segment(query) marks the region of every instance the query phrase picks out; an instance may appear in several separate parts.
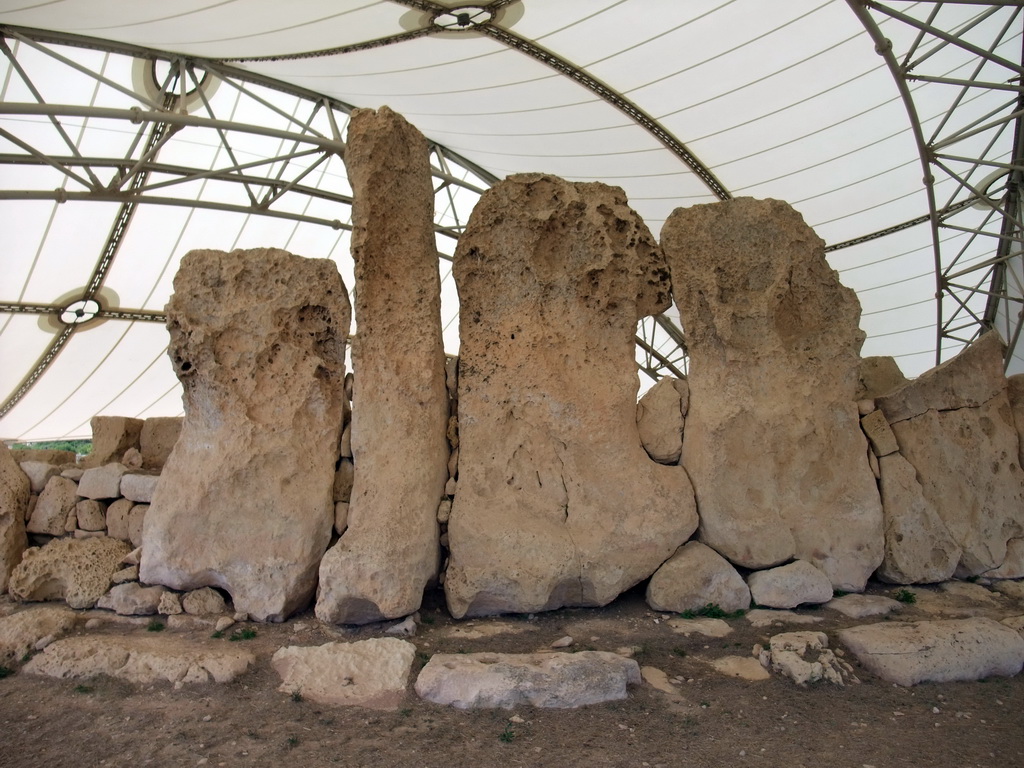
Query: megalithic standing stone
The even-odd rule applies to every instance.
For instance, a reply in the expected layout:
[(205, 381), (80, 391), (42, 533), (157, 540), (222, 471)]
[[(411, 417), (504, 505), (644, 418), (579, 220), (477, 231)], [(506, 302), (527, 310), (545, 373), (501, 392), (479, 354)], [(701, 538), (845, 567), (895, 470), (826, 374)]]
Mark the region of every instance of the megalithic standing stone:
[(514, 175), (485, 192), (475, 209), (455, 254), (454, 271), (460, 295), (459, 477), (448, 529), (451, 554), (444, 587), (454, 617), (604, 605), (651, 574), (695, 529), (697, 523), (691, 485), (682, 467), (655, 464), (642, 448), (636, 421), (637, 370), (634, 341), (638, 319), (666, 309), (670, 301), (669, 277), (657, 244), (620, 189), (596, 183), (570, 183), (548, 175)]
[(842, 286), (825, 259), (822, 242), (791, 207), (782, 201), (741, 199), (674, 210), (663, 228), (662, 239), (690, 355), (689, 377), (690, 403), (683, 440), (682, 463), (689, 473), (697, 496), (701, 540), (738, 565), (761, 569), (797, 558), (811, 562), (828, 575), (834, 587), (859, 592), (883, 557), (882, 508), (854, 401), (863, 333), (859, 328), (860, 306), (854, 291)]
[(326, 259), (305, 259), (274, 248), (243, 251), (192, 251), (182, 259), (167, 312), (170, 341), (168, 353), (184, 389), (185, 418), (180, 436), (166, 462), (145, 519), (140, 574), (142, 581), (185, 590), (214, 585), (230, 592), (236, 609), (260, 620), (280, 621), (309, 603), (315, 590), (318, 564), (329, 543), (334, 514), (332, 488), (342, 417), (345, 344), (351, 316), (347, 293), (334, 262)]
[(448, 475), (448, 404), (440, 312), (440, 283), (433, 227), (433, 194), (427, 142), (420, 132), (386, 106), (378, 110), (356, 110), (351, 115), (345, 161), (354, 195), (352, 251), (355, 262), (355, 307), (357, 334), (352, 347), (354, 382), (351, 440), (355, 471), (346, 533), (326, 554), (321, 565), (316, 614), (324, 622), (363, 623), (407, 615), (419, 609), (425, 585), (437, 575), (439, 555), (438, 507)]

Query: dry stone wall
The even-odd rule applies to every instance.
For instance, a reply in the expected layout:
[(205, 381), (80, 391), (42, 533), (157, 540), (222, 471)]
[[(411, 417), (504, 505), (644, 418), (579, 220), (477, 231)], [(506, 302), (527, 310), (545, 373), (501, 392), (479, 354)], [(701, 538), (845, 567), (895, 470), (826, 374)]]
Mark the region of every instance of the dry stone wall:
[(456, 616), (547, 610), (567, 605), (602, 605), (651, 574), (692, 532), (697, 522), (689, 482), (681, 467), (657, 464), (642, 450), (636, 424), (636, 378), (633, 335), (639, 318), (664, 310), (669, 304), (668, 277), (658, 245), (618, 189), (599, 184), (570, 183), (544, 175), (518, 175), (497, 184), (482, 196), (457, 247), (453, 269), (460, 294), (459, 431), (458, 479), (448, 527), (451, 554), (444, 584), (450, 611)]
[(347, 292), (333, 262), (325, 259), (304, 259), (273, 248), (248, 251), (193, 251), (185, 256), (175, 280), (175, 292), (167, 308), (171, 360), (183, 385), (186, 415), (180, 436), (165, 466), (145, 522), (141, 580), (185, 590), (214, 585), (229, 591), (239, 609), (261, 620), (280, 620), (308, 603), (315, 589), (318, 564), (329, 543), (335, 513), (331, 492), (342, 420), (344, 353), (350, 318)]

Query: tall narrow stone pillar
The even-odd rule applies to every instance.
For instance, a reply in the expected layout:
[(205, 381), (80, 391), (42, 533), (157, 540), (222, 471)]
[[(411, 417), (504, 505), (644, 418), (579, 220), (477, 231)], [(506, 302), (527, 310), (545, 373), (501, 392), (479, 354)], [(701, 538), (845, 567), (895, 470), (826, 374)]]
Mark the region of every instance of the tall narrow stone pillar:
[(619, 189), (601, 184), (571, 183), (548, 175), (514, 175), (483, 194), (456, 251), (454, 270), (460, 296), (459, 430), (460, 436), (459, 477), (448, 529), (451, 554), (444, 587), (454, 617), (604, 605), (651, 574), (693, 533), (697, 522), (690, 483), (682, 467), (656, 464), (642, 448), (636, 421), (637, 371), (634, 340), (638, 319), (664, 310), (670, 304), (668, 275), (658, 245)]
[(745, 198), (673, 211), (661, 234), (688, 345), (690, 401), (683, 441), (682, 459), (696, 490), (702, 540), (737, 565), (762, 569), (795, 558), (808, 560), (826, 573), (836, 588), (858, 592), (883, 558), (882, 510), (854, 400), (863, 333), (859, 328), (860, 305), (853, 291), (843, 286), (824, 258), (823, 242), (785, 202)]
[(439, 554), (437, 511), (447, 478), (448, 445), (446, 436), (448, 405), (440, 314), (440, 284), (433, 228), (433, 193), (427, 142), (415, 128), (385, 106), (379, 110), (355, 110), (351, 116), (345, 157), (354, 198), (352, 250), (355, 263), (355, 308), (357, 331), (352, 350), (354, 381), (351, 439), (355, 473), (346, 532), (322, 560), (316, 614), (321, 620), (338, 623), (363, 623), (410, 614), (420, 607), (424, 586), (437, 575)]
[(184, 388), (185, 418), (181, 433), (166, 463), (144, 522), (141, 581), (185, 590), (215, 585), (230, 592), (236, 608), (259, 620), (280, 621), (309, 602), (315, 590), (318, 564), (328, 545), (334, 518), (332, 487), (342, 419), (345, 344), (351, 318), (347, 293), (335, 264), (327, 259), (305, 259), (273, 248), (244, 251), (192, 251), (184, 257), (174, 283), (175, 292), (167, 308), (171, 360)]

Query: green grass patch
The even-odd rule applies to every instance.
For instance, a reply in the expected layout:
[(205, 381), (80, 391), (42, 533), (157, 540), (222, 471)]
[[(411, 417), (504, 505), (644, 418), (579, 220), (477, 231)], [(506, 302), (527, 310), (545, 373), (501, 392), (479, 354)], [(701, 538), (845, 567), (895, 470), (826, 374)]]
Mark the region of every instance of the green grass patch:
[(684, 619), (693, 619), (701, 617), (723, 619), (730, 619), (739, 618), (746, 614), (746, 610), (741, 609), (731, 612), (724, 611), (720, 606), (715, 603), (707, 603), (701, 608), (694, 610), (688, 610), (681, 613), (680, 617)]
[(234, 632), (228, 637), (229, 641), (235, 642), (254, 639), (257, 635), (257, 631), (252, 628), (243, 628), (245, 629), (238, 630)]
[(14, 670), (8, 667), (4, 666), (0, 666), (0, 680), (10, 676), (14, 674)]
[(907, 589), (899, 589), (894, 594), (894, 599), (905, 604), (913, 604), (917, 602), (917, 597), (915, 593)]
[(154, 632), (158, 632), (162, 631), (166, 628), (165, 624), (157, 619), (152, 619), (146, 626), (147, 631)]

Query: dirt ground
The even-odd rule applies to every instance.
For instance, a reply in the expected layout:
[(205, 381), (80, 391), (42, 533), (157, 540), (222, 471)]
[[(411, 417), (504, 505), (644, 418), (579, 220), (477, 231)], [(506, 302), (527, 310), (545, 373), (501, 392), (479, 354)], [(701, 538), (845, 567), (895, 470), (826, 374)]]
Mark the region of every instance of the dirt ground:
[[(281, 645), (311, 645), (379, 636), (393, 622), (354, 630), (322, 626), (309, 611), (282, 625), (253, 625), (257, 637), (242, 642), (258, 655), (258, 663), (232, 683), (191, 685), (177, 691), (169, 684), (139, 686), (104, 677), (87, 680), (55, 680), (16, 672), (0, 681), (0, 766), (7, 768), (150, 766), (339, 766), (356, 767), (603, 766), (729, 766), (871, 768), (1011, 768), (1024, 766), (1024, 676), (901, 688), (874, 677), (853, 663), (861, 682), (841, 688), (825, 683), (802, 688), (780, 677), (754, 683), (726, 677), (709, 667), (708, 660), (727, 655), (743, 655), (775, 633), (808, 627), (753, 628), (745, 617), (728, 620), (734, 632), (722, 639), (679, 635), (667, 622), (674, 615), (650, 611), (637, 589), (605, 608), (563, 610), (534, 616), (455, 622), (447, 615), (440, 594), (429, 594), (414, 641), (418, 650), (413, 675), (434, 652), (533, 652), (568, 634), (577, 648), (612, 650), (631, 645), (640, 664), (657, 667), (680, 681), (675, 696), (645, 685), (632, 688), (628, 700), (572, 710), (531, 709), (463, 711), (424, 702), (411, 691), (397, 712), (327, 706), (281, 693), (269, 657)], [(915, 588), (921, 599), (887, 620), (912, 620), (980, 614), (997, 618), (1024, 614), (1024, 604), (998, 594), (986, 605), (941, 593), (935, 588)], [(797, 611), (823, 620), (814, 626), (834, 638), (835, 629), (884, 619), (851, 620), (827, 608)], [(145, 633), (143, 625), (110, 624), (91, 632)], [(487, 637), (466, 637), (498, 621), (513, 630)], [(224, 643), (204, 630), (184, 633), (208, 643)], [(892, 595), (894, 589), (872, 584), (869, 592)]]

